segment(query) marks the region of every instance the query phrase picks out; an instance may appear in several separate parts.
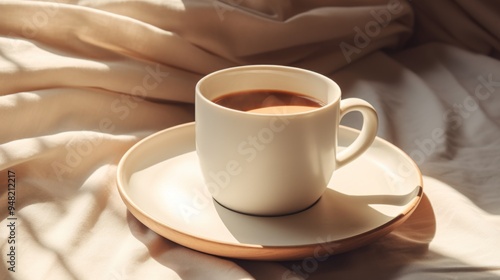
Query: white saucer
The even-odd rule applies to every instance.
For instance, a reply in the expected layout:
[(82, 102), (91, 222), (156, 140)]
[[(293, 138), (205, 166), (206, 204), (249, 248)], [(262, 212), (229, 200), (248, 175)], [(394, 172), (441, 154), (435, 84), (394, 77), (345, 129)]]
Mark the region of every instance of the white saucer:
[[(417, 206), (422, 197), (422, 176), (416, 164), (403, 152), (391, 144), (379, 138), (375, 140), (371, 148), (355, 161), (336, 171), (326, 192), (318, 202), (308, 209), (296, 214), (276, 217), (259, 217), (236, 213), (221, 206), (210, 197), (204, 185), (195, 150), (194, 122), (162, 130), (137, 143), (124, 155), (119, 164), (117, 174), (118, 189), (123, 200), (132, 214), (145, 225), (157, 233), (177, 243), (202, 252), (227, 257), (264, 260), (290, 260), (308, 257), (323, 258), (327, 255), (341, 253), (367, 244), (388, 233), (406, 220)], [(338, 146), (347, 146), (358, 135), (359, 131), (341, 126)]]

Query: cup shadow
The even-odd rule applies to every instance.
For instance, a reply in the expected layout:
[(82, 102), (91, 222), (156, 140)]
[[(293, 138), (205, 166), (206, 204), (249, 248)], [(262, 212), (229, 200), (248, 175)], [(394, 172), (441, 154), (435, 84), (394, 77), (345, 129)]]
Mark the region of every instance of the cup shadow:
[[(318, 267), (310, 274), (308, 279), (333, 279), (344, 277), (347, 271), (357, 279), (371, 278), (375, 274), (379, 279), (392, 279), (406, 267), (421, 259), (428, 258), (442, 258), (451, 263), (458, 261), (429, 251), (429, 246), (436, 234), (436, 217), (431, 202), (424, 192), (421, 201), (409, 218), (403, 223), (388, 234), (377, 241), (357, 249), (337, 255), (331, 256), (326, 259), (317, 260)], [(285, 261), (280, 263), (292, 271), (294, 267), (299, 267), (303, 264), (303, 260), (298, 260), (294, 261)], [(353, 273), (360, 264), (361, 261), (364, 269)], [(245, 268), (246, 262), (239, 262)]]
[(298, 213), (281, 216), (267, 217), (247, 215), (235, 212), (220, 205), (214, 201), (215, 208), (221, 220), (236, 240), (246, 244), (255, 244), (263, 246), (282, 246), (314, 244), (321, 240), (332, 242), (340, 242), (345, 239), (350, 239), (370, 231), (381, 230), (393, 224), (395, 220), (404, 219), (414, 210), (416, 204), (423, 195), (421, 186), (417, 186), (408, 193), (397, 195), (348, 195), (328, 188), (321, 198), (311, 207)]

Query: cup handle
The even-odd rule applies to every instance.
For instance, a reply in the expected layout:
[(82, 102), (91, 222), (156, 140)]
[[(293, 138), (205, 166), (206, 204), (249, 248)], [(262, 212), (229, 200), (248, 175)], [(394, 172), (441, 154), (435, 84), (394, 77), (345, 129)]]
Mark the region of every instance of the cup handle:
[(363, 125), (359, 136), (345, 149), (337, 154), (336, 163), (336, 167), (337, 169), (347, 164), (359, 156), (367, 150), (373, 142), (377, 134), (378, 126), (378, 117), (376, 112), (372, 105), (362, 99), (356, 98), (348, 98), (340, 101), (340, 119), (349, 112), (356, 111), (362, 112), (363, 120)]

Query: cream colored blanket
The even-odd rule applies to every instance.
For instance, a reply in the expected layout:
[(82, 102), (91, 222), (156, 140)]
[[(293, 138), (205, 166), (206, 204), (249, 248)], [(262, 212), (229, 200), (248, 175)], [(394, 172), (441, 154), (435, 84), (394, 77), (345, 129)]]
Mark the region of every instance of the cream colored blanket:
[[(2, 1), (0, 5), (0, 249), (1, 279), (458, 279), (500, 279), (500, 63), (496, 58), (500, 52), (499, 3), (492, 1), (289, 1), (203, 0), (85, 1)], [(329, 76), (339, 83), (345, 97), (361, 97), (374, 104), (381, 118), (379, 135), (405, 150), (419, 165), (424, 175), (424, 198), (412, 217), (392, 233), (372, 244), (350, 252), (320, 260), (301, 260), (290, 262), (261, 262), (219, 258), (187, 249), (161, 237), (141, 224), (128, 212), (117, 191), (115, 179), (118, 161), (127, 149), (147, 135), (178, 124), (193, 121), (194, 84), (205, 74), (230, 66), (256, 63), (285, 64), (311, 69)], [(344, 118), (344, 124), (359, 128), (360, 121), (355, 115)]]

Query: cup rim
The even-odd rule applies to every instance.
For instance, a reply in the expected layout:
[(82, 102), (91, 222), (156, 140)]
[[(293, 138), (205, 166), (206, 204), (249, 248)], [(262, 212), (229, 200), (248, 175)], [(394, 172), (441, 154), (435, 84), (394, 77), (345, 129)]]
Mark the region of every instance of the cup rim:
[(339, 93), (331, 101), (327, 101), (324, 106), (301, 112), (285, 113), (279, 114), (279, 116), (290, 116), (314, 114), (316, 112), (321, 111), (334, 106), (341, 100), (341, 90), (339, 86), (336, 82), (322, 74), (306, 69), (297, 67), (280, 65), (255, 64), (257, 65), (251, 65), (237, 66), (221, 69), (210, 73), (200, 79), (195, 86), (195, 94), (202, 99), (206, 103), (226, 111), (232, 112), (245, 115), (268, 117), (278, 115), (271, 113), (259, 113), (239, 110), (226, 107), (214, 102), (203, 94), (200, 88), (203, 83), (214, 76), (238, 71), (243, 70), (282, 70), (296, 72), (301, 72), (315, 77), (324, 81), (334, 87), (336, 92)]

